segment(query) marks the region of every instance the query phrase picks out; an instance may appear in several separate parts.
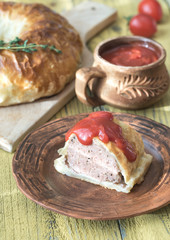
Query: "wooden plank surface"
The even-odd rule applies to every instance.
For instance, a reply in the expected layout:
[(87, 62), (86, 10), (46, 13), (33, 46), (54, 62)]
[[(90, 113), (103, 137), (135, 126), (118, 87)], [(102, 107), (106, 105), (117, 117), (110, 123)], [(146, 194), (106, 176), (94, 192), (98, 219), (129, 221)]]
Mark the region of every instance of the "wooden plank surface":
[[(12, 175), (11, 165), (13, 154), (0, 150), (0, 235), (0, 239), (5, 240), (18, 240), (22, 239), (27, 240), (81, 240), (99, 240), (170, 240), (170, 206), (165, 207), (152, 213), (117, 221), (97, 221), (79, 220), (59, 215), (42, 208), (26, 198), (17, 188)], [(100, 107), (95, 108), (87, 107), (74, 98), (63, 108), (58, 113), (54, 115), (52, 119), (85, 112), (90, 112), (100, 110), (107, 110), (115, 112), (126, 112), (145, 116), (164, 124), (170, 127), (170, 90), (168, 94), (160, 101), (147, 109), (136, 111), (127, 111), (105, 105)], [(96, 0), (96, 1), (118, 9), (118, 20), (108, 28), (103, 31), (90, 41), (89, 47), (92, 51), (97, 43), (104, 39), (116, 36), (125, 35), (130, 35), (125, 18), (123, 17), (136, 14), (137, 9), (137, 5), (139, 1), (129, 0)], [(170, 12), (165, 1), (160, 0), (164, 13), (163, 21), (158, 25), (158, 31), (154, 37), (154, 39), (161, 43), (165, 48), (167, 52), (167, 56), (166, 65), (170, 73), (170, 47), (169, 43), (170, 35), (169, 29), (170, 23)], [(72, 6), (81, 2), (81, 0), (64, 0), (52, 1), (38, 0), (56, 10), (61, 11), (71, 9)]]

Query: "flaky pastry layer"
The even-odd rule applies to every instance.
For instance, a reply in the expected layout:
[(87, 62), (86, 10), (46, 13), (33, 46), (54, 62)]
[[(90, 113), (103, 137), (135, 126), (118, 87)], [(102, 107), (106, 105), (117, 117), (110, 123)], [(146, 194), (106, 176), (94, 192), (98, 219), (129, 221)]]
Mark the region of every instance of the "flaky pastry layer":
[[(95, 178), (91, 175), (87, 174), (86, 171), (82, 172), (79, 172), (71, 167), (69, 165), (68, 153), (69, 145), (72, 144), (73, 140), (77, 139), (76, 134), (71, 134), (69, 140), (66, 142), (64, 147), (58, 150), (61, 157), (55, 160), (54, 165), (55, 169), (59, 172), (68, 176), (76, 178), (95, 184), (97, 184), (110, 189), (114, 189), (119, 192), (129, 193), (135, 184), (140, 184), (144, 179), (144, 177), (149, 168), (152, 161), (152, 156), (144, 151), (144, 146), (143, 141), (141, 135), (128, 125), (122, 122), (115, 119), (114, 121), (121, 126), (123, 135), (134, 148), (137, 154), (136, 161), (130, 163), (122, 151), (116, 146), (114, 142), (109, 142), (106, 144), (99, 140), (97, 137), (93, 138), (93, 142), (91, 148), (92, 150), (96, 145), (101, 147), (102, 151), (104, 150), (108, 155), (108, 160), (111, 162), (116, 163), (117, 169), (119, 169), (118, 173), (117, 171), (118, 176), (121, 172), (122, 180), (117, 181), (101, 180), (101, 178)], [(77, 150), (77, 156), (81, 145), (82, 147), (82, 155), (85, 150), (86, 146), (82, 145), (76, 142), (75, 153)], [(96, 168), (100, 167), (100, 165), (102, 169), (101, 162), (101, 155), (98, 159), (97, 153), (95, 157), (96, 159)], [(75, 163), (80, 161), (81, 163), (81, 159), (75, 159)], [(103, 167), (103, 171), (106, 171), (104, 165)], [(94, 167), (91, 166), (91, 170), (92, 172)], [(107, 161), (104, 161), (106, 165)], [(110, 168), (107, 169), (110, 171)]]
[(48, 49), (37, 48), (37, 52), (30, 53), (20, 52), (13, 52), (5, 50), (0, 51), (0, 106), (6, 106), (26, 102), (31, 102), (42, 97), (51, 96), (60, 92), (65, 86), (69, 82), (73, 79), (81, 59), (82, 43), (79, 34), (68, 22), (65, 18), (41, 4), (27, 4), (7, 2), (0, 2), (0, 14), (1, 40), (10, 41), (17, 37), (18, 37), (24, 41), (26, 40), (30, 43), (54, 45), (58, 49), (62, 51), (61, 55)]

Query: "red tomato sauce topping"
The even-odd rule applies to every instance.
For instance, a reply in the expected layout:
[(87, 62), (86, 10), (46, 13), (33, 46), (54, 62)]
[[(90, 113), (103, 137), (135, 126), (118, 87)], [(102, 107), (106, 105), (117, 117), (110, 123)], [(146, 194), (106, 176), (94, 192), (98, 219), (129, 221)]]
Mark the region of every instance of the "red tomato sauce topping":
[(100, 112), (95, 112), (90, 114), (88, 117), (81, 120), (71, 129), (67, 132), (66, 137), (66, 141), (67, 141), (72, 133), (74, 133), (77, 137), (80, 143), (84, 145), (91, 145), (94, 137), (98, 137), (102, 142), (107, 143), (110, 141), (114, 142), (119, 149), (121, 149), (124, 154), (128, 160), (130, 162), (131, 162), (135, 161), (137, 156), (135, 151), (131, 144), (123, 137), (122, 131), (121, 127), (117, 124), (113, 122), (113, 116), (110, 112), (98, 111)]
[(101, 56), (103, 58), (109, 62), (116, 65), (125, 66), (140, 66), (147, 65), (156, 61), (157, 61), (159, 57), (156, 51), (153, 49), (149, 47), (141, 45), (137, 43), (129, 43), (131, 44), (122, 45), (108, 50), (102, 53)]

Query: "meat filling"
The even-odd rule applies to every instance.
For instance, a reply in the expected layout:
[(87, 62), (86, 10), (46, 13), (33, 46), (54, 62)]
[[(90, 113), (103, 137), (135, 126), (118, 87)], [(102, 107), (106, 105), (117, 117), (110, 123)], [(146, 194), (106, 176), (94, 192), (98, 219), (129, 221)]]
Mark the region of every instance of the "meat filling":
[(122, 174), (121, 176), (120, 170), (113, 155), (103, 147), (101, 143), (97, 141), (93, 141), (92, 145), (82, 145), (78, 140), (76, 136), (74, 135), (75, 136), (71, 136), (71, 138), (69, 141), (67, 152), (67, 164), (71, 169), (77, 173), (89, 176), (102, 182), (103, 181), (107, 181), (115, 183), (119, 183), (123, 181), (122, 178)]

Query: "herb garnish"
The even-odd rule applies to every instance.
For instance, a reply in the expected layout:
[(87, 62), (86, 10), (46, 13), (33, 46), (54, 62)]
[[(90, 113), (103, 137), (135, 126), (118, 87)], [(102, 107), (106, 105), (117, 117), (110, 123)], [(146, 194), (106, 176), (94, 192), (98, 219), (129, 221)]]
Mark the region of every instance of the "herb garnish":
[(20, 44), (24, 41), (23, 40), (17, 37), (13, 40), (8, 42), (7, 43), (2, 40), (0, 40), (0, 50), (7, 50), (16, 52), (20, 51), (30, 53), (37, 51), (37, 47), (38, 49), (39, 47), (45, 49), (47, 48), (54, 51), (58, 53), (61, 53), (61, 50), (57, 49), (56, 47), (52, 45), (52, 46), (40, 44), (30, 43), (28, 43), (28, 40), (25, 40), (23, 44)]
[(127, 25), (129, 25), (130, 21), (131, 20), (133, 16), (124, 16), (123, 18), (127, 21)]

